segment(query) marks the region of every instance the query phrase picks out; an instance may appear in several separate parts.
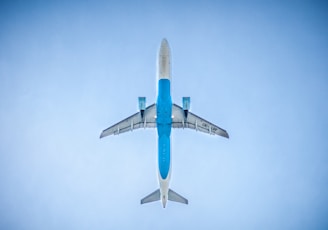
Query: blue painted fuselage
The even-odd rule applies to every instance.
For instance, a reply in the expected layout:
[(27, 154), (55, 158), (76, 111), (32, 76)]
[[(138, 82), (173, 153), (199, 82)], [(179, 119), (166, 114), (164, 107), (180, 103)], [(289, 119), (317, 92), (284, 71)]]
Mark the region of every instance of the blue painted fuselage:
[(158, 143), (158, 156), (159, 172), (162, 179), (167, 179), (170, 170), (171, 152), (170, 136), (171, 132), (172, 114), (172, 102), (170, 92), (170, 79), (160, 79), (158, 83), (158, 87), (157, 110), (157, 121)]

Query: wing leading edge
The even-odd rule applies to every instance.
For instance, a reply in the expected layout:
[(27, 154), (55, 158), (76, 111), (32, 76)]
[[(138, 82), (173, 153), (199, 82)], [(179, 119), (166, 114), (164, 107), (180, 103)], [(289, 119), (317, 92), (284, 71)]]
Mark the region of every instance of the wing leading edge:
[(173, 104), (172, 109), (172, 128), (187, 128), (194, 129), (197, 131), (199, 131), (213, 135), (218, 135), (224, 137), (229, 138), (227, 131), (219, 127), (192, 113), (188, 111), (187, 116), (185, 116), (185, 112), (182, 107), (179, 106), (175, 104)]
[(140, 128), (155, 128), (156, 126), (156, 104), (152, 104), (146, 108), (142, 117), (140, 112), (134, 114), (127, 118), (108, 128), (102, 131), (100, 138), (107, 137), (105, 136), (112, 135), (116, 135), (129, 131)]

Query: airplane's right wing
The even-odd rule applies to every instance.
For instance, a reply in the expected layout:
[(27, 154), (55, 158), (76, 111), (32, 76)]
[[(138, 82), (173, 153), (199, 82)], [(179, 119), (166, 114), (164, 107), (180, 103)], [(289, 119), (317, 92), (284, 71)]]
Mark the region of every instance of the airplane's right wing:
[(195, 129), (196, 131), (200, 131), (213, 135), (217, 135), (229, 138), (227, 131), (219, 127), (192, 113), (188, 111), (186, 116), (186, 114), (182, 107), (179, 106), (175, 104), (173, 104), (172, 109), (172, 128), (186, 128)]
[(140, 128), (155, 128), (156, 126), (156, 104), (152, 104), (144, 110), (143, 116), (141, 116), (141, 112), (136, 113), (127, 118), (108, 128), (102, 131), (100, 138), (113, 134), (116, 135), (129, 131)]

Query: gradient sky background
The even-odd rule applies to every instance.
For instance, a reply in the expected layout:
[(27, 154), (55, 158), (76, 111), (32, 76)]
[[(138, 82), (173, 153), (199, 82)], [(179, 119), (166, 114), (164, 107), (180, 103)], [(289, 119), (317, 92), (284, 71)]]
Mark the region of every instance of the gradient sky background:
[[(0, 223), (0, 229), (328, 229), (328, 5), (323, 1), (188, 1), (17, 1), (0, 1)], [(137, 130), (131, 133), (99, 139), (102, 130), (137, 111), (137, 96), (146, 96), (149, 105), (156, 100), (156, 60), (160, 42), (166, 36), (172, 51), (173, 67), (172, 93), (174, 101), (180, 105), (182, 96), (191, 96), (191, 111), (227, 130), (231, 139), (210, 136), (190, 130), (173, 130), (173, 169), (171, 188), (190, 200), (188, 206), (170, 202), (164, 210), (159, 202), (141, 206), (140, 199), (157, 189), (157, 163), (156, 130)]]

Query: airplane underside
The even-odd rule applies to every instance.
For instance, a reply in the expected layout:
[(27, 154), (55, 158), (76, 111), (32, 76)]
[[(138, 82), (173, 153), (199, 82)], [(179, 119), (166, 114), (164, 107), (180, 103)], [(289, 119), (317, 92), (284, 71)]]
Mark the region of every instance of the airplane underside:
[(101, 133), (100, 138), (110, 135), (116, 135), (136, 129), (141, 128), (156, 128), (158, 136), (158, 170), (159, 188), (141, 200), (141, 204), (148, 203), (161, 200), (164, 209), (168, 200), (184, 204), (188, 204), (188, 200), (171, 189), (169, 185), (171, 176), (171, 156), (172, 152), (171, 147), (171, 128), (187, 128), (191, 129), (212, 135), (218, 135), (224, 137), (229, 138), (228, 133), (223, 129), (190, 112), (190, 97), (183, 97), (182, 102), (182, 107), (172, 103), (171, 96), (171, 62), (170, 49), (167, 40), (163, 38), (160, 48), (158, 59), (158, 91), (157, 102), (147, 107), (146, 106), (146, 97), (139, 97), (139, 112), (138, 112), (106, 129)]

